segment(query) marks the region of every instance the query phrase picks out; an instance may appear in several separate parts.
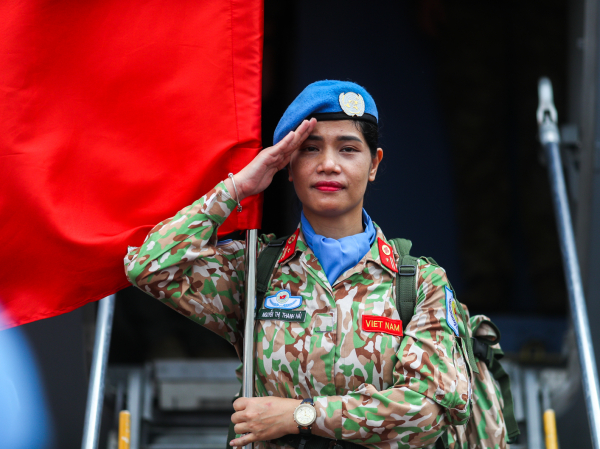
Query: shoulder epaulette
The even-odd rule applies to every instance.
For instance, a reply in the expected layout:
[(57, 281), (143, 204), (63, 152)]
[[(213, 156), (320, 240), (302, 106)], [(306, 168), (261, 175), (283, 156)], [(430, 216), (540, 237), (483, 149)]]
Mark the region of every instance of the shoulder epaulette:
[(300, 229), (298, 228), (287, 240), (278, 263), (282, 263), (283, 262), (292, 255), (294, 254)]

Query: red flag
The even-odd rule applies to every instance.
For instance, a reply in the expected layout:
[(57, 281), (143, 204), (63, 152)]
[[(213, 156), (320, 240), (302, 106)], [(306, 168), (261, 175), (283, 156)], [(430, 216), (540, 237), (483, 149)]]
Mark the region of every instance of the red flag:
[[(0, 3), (0, 177), (2, 184), (0, 199), (2, 247), (0, 266), (0, 301), (4, 305), (8, 327), (64, 313), (128, 286), (121, 263), (129, 245), (139, 246), (151, 227), (201, 196), (230, 172), (237, 172), (255, 156), (260, 146), (260, 115), (263, 20), (261, 0), (110, 0), (94, 1), (62, 0), (33, 0)], [(245, 200), (243, 213), (233, 213), (219, 232), (260, 227), (261, 197)]]

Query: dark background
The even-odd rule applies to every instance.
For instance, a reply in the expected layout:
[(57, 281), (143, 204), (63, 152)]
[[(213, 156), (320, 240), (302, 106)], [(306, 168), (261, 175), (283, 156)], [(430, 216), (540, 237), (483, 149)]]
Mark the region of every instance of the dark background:
[[(368, 193), (365, 205), (370, 215), (390, 237), (400, 236), (413, 240), (414, 254), (434, 256), (447, 270), (462, 300), (476, 312), (563, 315), (566, 311), (564, 284), (545, 167), (541, 164), (536, 136), (537, 80), (544, 74), (554, 81), (556, 105), (560, 112), (565, 106), (567, 2), (448, 2), (424, 0), (420, 1), (377, 3), (369, 9), (360, 1), (328, 2), (305, 1), (298, 5), (266, 3), (263, 130), (263, 145), (272, 144), (272, 132), (285, 108), (308, 83), (321, 79), (352, 80), (366, 87), (378, 103), (384, 157), (382, 169)], [(278, 233), (288, 233), (296, 227), (298, 208), (283, 174), (266, 193), (263, 228)], [(287, 208), (284, 219), (281, 207)]]

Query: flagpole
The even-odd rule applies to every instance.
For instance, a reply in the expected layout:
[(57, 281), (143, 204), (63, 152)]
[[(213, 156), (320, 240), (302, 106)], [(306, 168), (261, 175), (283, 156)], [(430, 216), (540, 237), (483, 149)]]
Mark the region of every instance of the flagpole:
[[(243, 378), (242, 391), (243, 397), (249, 398), (253, 397), (254, 389), (254, 323), (256, 296), (256, 272), (257, 250), (257, 229), (246, 230), (246, 260), (245, 309), (244, 318), (245, 324), (244, 331), (243, 354)], [(252, 449), (252, 443), (245, 445), (245, 449)]]
[(104, 395), (105, 375), (108, 358), (112, 328), (115, 298), (114, 294), (101, 299), (99, 302), (95, 334), (95, 339), (88, 391), (82, 445), (82, 449), (97, 449), (99, 437)]

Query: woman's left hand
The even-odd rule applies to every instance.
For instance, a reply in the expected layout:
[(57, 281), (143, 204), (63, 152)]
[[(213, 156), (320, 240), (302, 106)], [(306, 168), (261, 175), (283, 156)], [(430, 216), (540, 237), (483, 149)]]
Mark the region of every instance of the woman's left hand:
[(286, 398), (270, 397), (248, 398), (238, 398), (233, 404), (235, 412), (232, 416), (232, 421), (235, 425), (234, 429), (237, 434), (242, 434), (242, 436), (231, 441), (230, 445), (239, 447), (255, 441), (264, 441), (278, 438), (288, 434), (295, 434), (299, 433), (298, 427), (293, 418), (293, 413), (295, 409), (302, 401)]

